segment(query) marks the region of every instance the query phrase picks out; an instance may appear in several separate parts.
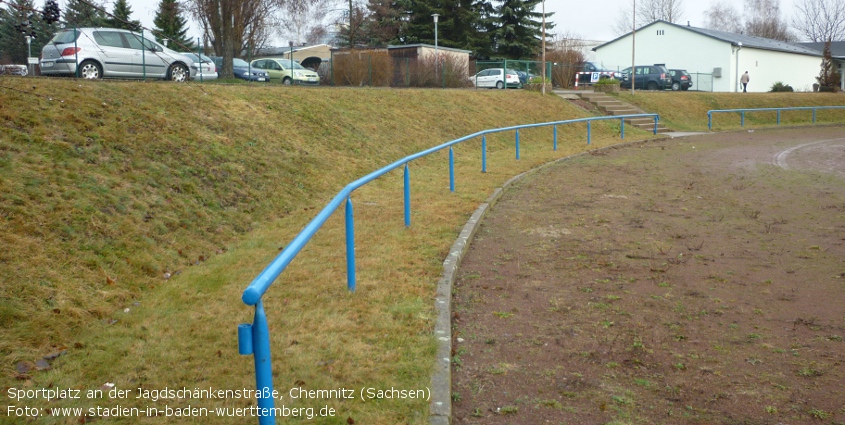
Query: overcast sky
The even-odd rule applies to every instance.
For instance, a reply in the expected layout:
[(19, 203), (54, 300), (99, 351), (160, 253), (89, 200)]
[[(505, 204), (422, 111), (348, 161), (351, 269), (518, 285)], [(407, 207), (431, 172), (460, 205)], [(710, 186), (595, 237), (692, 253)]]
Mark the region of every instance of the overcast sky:
[[(613, 27), (617, 19), (619, 10), (629, 8), (633, 0), (546, 0), (546, 6), (547, 12), (555, 12), (551, 20), (557, 27), (550, 32), (575, 34), (585, 39), (607, 41), (614, 39)], [(692, 26), (702, 27), (704, 23), (703, 13), (715, 0), (683, 0), (683, 19), (677, 23), (685, 24), (688, 20)], [(133, 18), (140, 20), (147, 29), (152, 27), (159, 0), (127, 0), (133, 12)], [(788, 23), (793, 14), (793, 0), (781, 0), (781, 14)], [(190, 29), (188, 35), (196, 38), (200, 36), (197, 24), (189, 18)], [(107, 0), (106, 9), (112, 12), (114, 0)], [(286, 40), (281, 40), (274, 44), (287, 45)], [(738, 1), (731, 1), (741, 8), (742, 3)], [(61, 0), (59, 5), (63, 7), (67, 0)]]

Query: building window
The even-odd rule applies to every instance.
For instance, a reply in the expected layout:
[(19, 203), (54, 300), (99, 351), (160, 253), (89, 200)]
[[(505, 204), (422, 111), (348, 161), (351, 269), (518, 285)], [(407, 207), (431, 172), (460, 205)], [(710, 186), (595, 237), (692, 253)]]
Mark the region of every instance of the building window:
[(657, 35), (665, 35), (665, 30), (658, 30), (656, 31)]

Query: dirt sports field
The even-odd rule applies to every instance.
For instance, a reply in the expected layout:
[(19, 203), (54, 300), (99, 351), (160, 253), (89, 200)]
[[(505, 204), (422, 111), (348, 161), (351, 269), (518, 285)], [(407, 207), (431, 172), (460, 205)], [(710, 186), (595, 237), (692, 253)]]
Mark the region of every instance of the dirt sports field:
[(526, 178), (507, 192), (486, 218), (462, 264), (454, 298), (453, 406), (455, 423), (506, 424), (845, 424), (845, 127), (810, 127), (798, 129), (759, 130), (660, 140), (604, 150), (570, 159)]

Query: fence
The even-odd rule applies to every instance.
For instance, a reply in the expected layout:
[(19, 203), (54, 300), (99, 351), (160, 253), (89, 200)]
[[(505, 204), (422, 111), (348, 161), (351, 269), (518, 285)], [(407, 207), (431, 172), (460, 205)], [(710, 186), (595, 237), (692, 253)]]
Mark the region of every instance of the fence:
[(731, 113), (740, 112), (740, 122), (742, 128), (745, 124), (745, 112), (776, 111), (776, 124), (780, 126), (781, 118), (781, 111), (798, 110), (812, 110), (812, 123), (816, 123), (817, 114), (817, 110), (840, 109), (845, 109), (845, 106), (817, 106), (815, 107), (794, 107), (772, 108), (756, 108), (738, 109), (716, 110), (710, 110), (707, 112), (708, 118), (708, 129), (712, 131), (712, 114), (717, 113)]
[(654, 134), (656, 134), (659, 118), (658, 114), (636, 114), (636, 115), (591, 117), (546, 123), (522, 125), (481, 131), (440, 145), (406, 157), (371, 173), (349, 184), (336, 195), (250, 284), (243, 292), (242, 300), (246, 305), (255, 306), (253, 324), (240, 324), (238, 328), (238, 345), (240, 355), (254, 355), (258, 399), (259, 425), (275, 425), (275, 418), (272, 414), (274, 405), (269, 329), (262, 301), (262, 297), (272, 284), (341, 204), (345, 204), (346, 247), (347, 257), (347, 289), (354, 292), (356, 286), (353, 206), (351, 196), (353, 191), (391, 171), (404, 167), (404, 222), (406, 227), (410, 227), (410, 176), (408, 163), (449, 147), (450, 192), (455, 192), (454, 152), (452, 146), (482, 136), (481, 159), (482, 173), (487, 171), (487, 150), (486, 135), (501, 132), (515, 131), (515, 159), (520, 160), (520, 129), (553, 126), (553, 149), (557, 151), (557, 125), (585, 122), (587, 127), (587, 145), (591, 142), (591, 121), (620, 120), (620, 137), (624, 140), (624, 120), (631, 118), (654, 117)]
[(689, 73), (693, 84), (690, 88), (690, 90), (709, 92), (713, 92), (714, 78), (712, 73)]

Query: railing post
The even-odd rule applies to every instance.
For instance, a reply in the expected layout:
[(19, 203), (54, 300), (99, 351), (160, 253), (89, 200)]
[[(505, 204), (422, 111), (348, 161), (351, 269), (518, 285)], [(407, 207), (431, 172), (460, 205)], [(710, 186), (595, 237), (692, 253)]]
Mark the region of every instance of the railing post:
[(708, 130), (712, 131), (712, 118), (711, 111), (708, 111), (707, 116), (708, 114)]
[(553, 150), (556, 151), (557, 149), (557, 125), (553, 126)]
[(780, 125), (781, 110), (779, 109), (777, 109), (777, 125)]
[(587, 123), (587, 144), (590, 145), (591, 143), (591, 121), (588, 120)]
[(410, 181), (409, 168), (407, 162), (404, 167), (404, 214), (405, 226), (409, 228), (410, 224)]
[(816, 108), (813, 108), (812, 111), (812, 123), (816, 124)]
[(745, 111), (741, 111), (741, 127), (744, 127), (745, 115)]
[(623, 139), (625, 138), (624, 125), (625, 125), (624, 118), (623, 118), (621, 119), (620, 120), (620, 131), (621, 139)]
[(653, 134), (656, 135), (658, 134), (658, 116), (655, 115), (654, 118), (654, 125)]
[(515, 143), (515, 149), (516, 153), (515, 156), (516, 160), (520, 160), (520, 141), (519, 130), (516, 130)]
[(257, 400), (258, 408), (269, 414), (259, 416), (259, 425), (275, 425), (275, 418), (272, 413), (274, 409), (273, 387), (272, 376), (271, 356), (268, 324), (263, 306), (263, 301), (259, 300), (255, 307), (254, 321), (251, 327), (252, 331), (253, 352), (256, 375), (256, 387), (259, 392)]
[(451, 192), (455, 192), (455, 183), (454, 160), (454, 154), (453, 149), (450, 145), (449, 152), (449, 161), (450, 183), (450, 190)]
[(354, 216), (353, 205), (350, 197), (347, 197), (345, 215), (347, 255), (347, 287), (350, 292), (354, 292), (356, 287), (355, 260), (354, 233)]
[(482, 173), (486, 173), (486, 163), (487, 147), (486, 136), (482, 136)]

